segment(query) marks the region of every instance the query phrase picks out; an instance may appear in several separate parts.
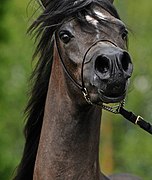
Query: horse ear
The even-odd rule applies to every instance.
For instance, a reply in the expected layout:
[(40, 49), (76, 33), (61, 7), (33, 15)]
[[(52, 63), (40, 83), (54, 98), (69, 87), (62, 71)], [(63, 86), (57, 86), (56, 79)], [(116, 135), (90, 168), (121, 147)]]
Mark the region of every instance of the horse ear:
[(115, 1), (113, 0), (108, 0), (112, 3)]

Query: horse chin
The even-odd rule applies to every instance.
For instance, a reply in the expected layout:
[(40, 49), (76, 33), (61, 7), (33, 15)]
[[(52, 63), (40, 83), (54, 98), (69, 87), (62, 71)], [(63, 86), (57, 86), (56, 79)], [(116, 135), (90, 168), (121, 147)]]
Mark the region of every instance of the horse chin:
[(121, 102), (125, 99), (126, 93), (125, 91), (123, 94), (116, 96), (108, 95), (108, 96), (103, 93), (99, 91), (97, 92), (99, 93), (90, 93), (90, 99), (93, 104), (98, 104), (96, 105), (102, 106), (103, 103), (108, 104), (115, 103), (119, 103)]
[(101, 101), (102, 102), (107, 104), (112, 103), (117, 103), (121, 102), (125, 99), (126, 93), (125, 91), (123, 94), (122, 94), (115, 96), (112, 95), (111, 97), (110, 95), (108, 96), (106, 95), (100, 91), (99, 92), (99, 97)]

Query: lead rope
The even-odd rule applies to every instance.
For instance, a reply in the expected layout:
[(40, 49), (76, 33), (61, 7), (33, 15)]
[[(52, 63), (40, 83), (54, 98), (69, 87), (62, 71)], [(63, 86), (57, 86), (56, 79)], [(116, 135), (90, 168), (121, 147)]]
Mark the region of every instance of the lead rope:
[(152, 134), (152, 125), (148, 122), (144, 120), (141, 116), (137, 116), (133, 113), (129, 111), (128, 111), (122, 107), (120, 107), (119, 111), (119, 115), (120, 114), (125, 118), (134, 124), (139, 126), (141, 128), (148, 132), (148, 133)]

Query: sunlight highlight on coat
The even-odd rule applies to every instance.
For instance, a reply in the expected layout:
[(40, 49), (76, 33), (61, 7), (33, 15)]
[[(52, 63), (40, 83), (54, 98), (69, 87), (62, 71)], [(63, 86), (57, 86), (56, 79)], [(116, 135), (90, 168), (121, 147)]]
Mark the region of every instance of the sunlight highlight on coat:
[[(89, 15), (86, 15), (86, 20), (90, 23), (94, 25), (96, 27), (98, 23), (98, 20), (97, 20)], [(101, 12), (97, 10), (94, 10), (94, 12), (97, 16), (99, 19), (106, 20), (108, 19), (108, 16), (107, 16)]]
[(87, 21), (95, 26), (97, 26), (98, 21), (89, 15), (86, 15), (86, 19)]
[(98, 17), (99, 18), (103, 20), (109, 19), (108, 18), (108, 16), (107, 16), (101, 12), (97, 10), (94, 11), (95, 13)]

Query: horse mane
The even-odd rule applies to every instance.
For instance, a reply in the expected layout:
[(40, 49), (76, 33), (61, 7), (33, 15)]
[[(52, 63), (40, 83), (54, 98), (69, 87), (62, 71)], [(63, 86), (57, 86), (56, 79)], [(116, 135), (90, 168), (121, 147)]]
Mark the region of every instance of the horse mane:
[(17, 173), (13, 180), (33, 180), (33, 175), (34, 167), (40, 136), (43, 119), (45, 104), (47, 93), (53, 59), (54, 34), (57, 29), (66, 19), (70, 17), (74, 17), (84, 22), (83, 13), (79, 13), (85, 10), (94, 3), (98, 4), (117, 18), (120, 18), (117, 12), (109, 0), (77, 0), (77, 4), (75, 0), (50, 0), (47, 4), (47, 6), (39, 17), (33, 23), (30, 27), (28, 31), (30, 34), (33, 33), (38, 43), (36, 50), (33, 57), (39, 56), (35, 69), (32, 74), (31, 78), (32, 86), (30, 93), (30, 98), (27, 106), (25, 110), (26, 118), (27, 119), (24, 131), (25, 137), (25, 145), (22, 159), (17, 170)]

